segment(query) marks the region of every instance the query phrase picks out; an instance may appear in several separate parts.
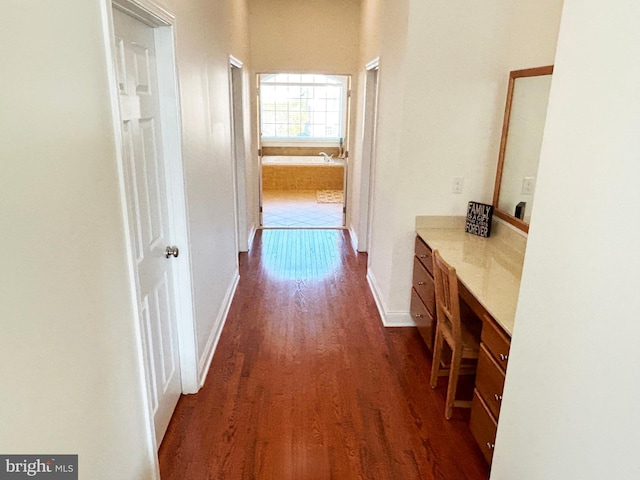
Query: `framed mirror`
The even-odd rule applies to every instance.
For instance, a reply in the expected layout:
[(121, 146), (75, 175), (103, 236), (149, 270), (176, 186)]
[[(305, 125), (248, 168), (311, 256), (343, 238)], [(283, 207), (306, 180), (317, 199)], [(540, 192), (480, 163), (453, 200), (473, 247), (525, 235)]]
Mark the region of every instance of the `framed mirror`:
[(493, 203), (495, 215), (522, 230), (528, 233), (530, 216), (533, 205), (540, 152), (546, 116), (553, 66), (541, 67), (510, 72), (503, 126), (495, 184)]

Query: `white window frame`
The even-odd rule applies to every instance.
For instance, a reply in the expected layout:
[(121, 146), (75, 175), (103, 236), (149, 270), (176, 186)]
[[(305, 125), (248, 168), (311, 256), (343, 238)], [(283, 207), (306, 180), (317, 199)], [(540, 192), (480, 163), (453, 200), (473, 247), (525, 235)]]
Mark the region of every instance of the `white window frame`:
[(347, 127), (347, 113), (350, 78), (348, 75), (328, 74), (320, 74), (279, 72), (277, 73), (263, 73), (258, 75), (258, 85), (259, 89), (262, 87), (264, 78), (282, 74), (285, 75), (320, 75), (339, 80), (339, 84), (329, 83), (324, 84), (320, 83), (302, 82), (268, 82), (267, 85), (281, 86), (285, 85), (290, 86), (320, 86), (324, 85), (335, 86), (340, 86), (342, 90), (342, 95), (339, 115), (340, 120), (339, 135), (335, 137), (286, 137), (268, 136), (262, 135), (263, 122), (264, 117), (262, 109), (262, 95), (258, 107), (260, 110), (260, 117), (261, 143), (264, 146), (299, 146), (303, 145), (326, 146), (340, 146), (340, 141), (345, 142)]

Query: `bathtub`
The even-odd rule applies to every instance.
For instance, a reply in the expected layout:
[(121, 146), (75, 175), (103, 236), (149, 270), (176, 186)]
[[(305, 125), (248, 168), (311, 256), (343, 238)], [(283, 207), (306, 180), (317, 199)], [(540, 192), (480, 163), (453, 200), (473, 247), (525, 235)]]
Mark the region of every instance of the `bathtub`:
[(342, 190), (344, 183), (344, 159), (333, 159), (327, 163), (323, 156), (262, 156), (262, 187), (266, 190)]

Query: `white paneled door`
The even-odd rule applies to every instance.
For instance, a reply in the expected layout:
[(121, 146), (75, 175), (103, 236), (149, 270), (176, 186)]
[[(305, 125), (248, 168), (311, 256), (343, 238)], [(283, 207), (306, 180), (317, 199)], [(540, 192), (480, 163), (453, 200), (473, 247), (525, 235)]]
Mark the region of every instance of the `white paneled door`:
[(161, 442), (181, 392), (181, 387), (176, 315), (176, 300), (173, 282), (173, 263), (180, 252), (172, 245), (166, 178), (162, 147), (162, 127), (153, 28), (119, 11), (114, 9), (116, 64), (122, 123), (123, 154), (132, 247), (137, 278), (137, 292), (146, 365), (147, 385), (153, 410), (157, 443)]

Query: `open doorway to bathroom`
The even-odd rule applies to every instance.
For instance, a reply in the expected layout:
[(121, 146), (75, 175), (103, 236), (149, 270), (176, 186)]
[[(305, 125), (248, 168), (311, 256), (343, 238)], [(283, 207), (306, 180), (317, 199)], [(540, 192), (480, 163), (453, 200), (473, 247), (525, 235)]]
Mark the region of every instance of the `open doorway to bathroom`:
[(261, 183), (261, 226), (267, 228), (341, 228), (345, 226), (348, 140), (350, 77), (345, 75), (312, 74), (308, 73), (272, 73), (258, 75)]

